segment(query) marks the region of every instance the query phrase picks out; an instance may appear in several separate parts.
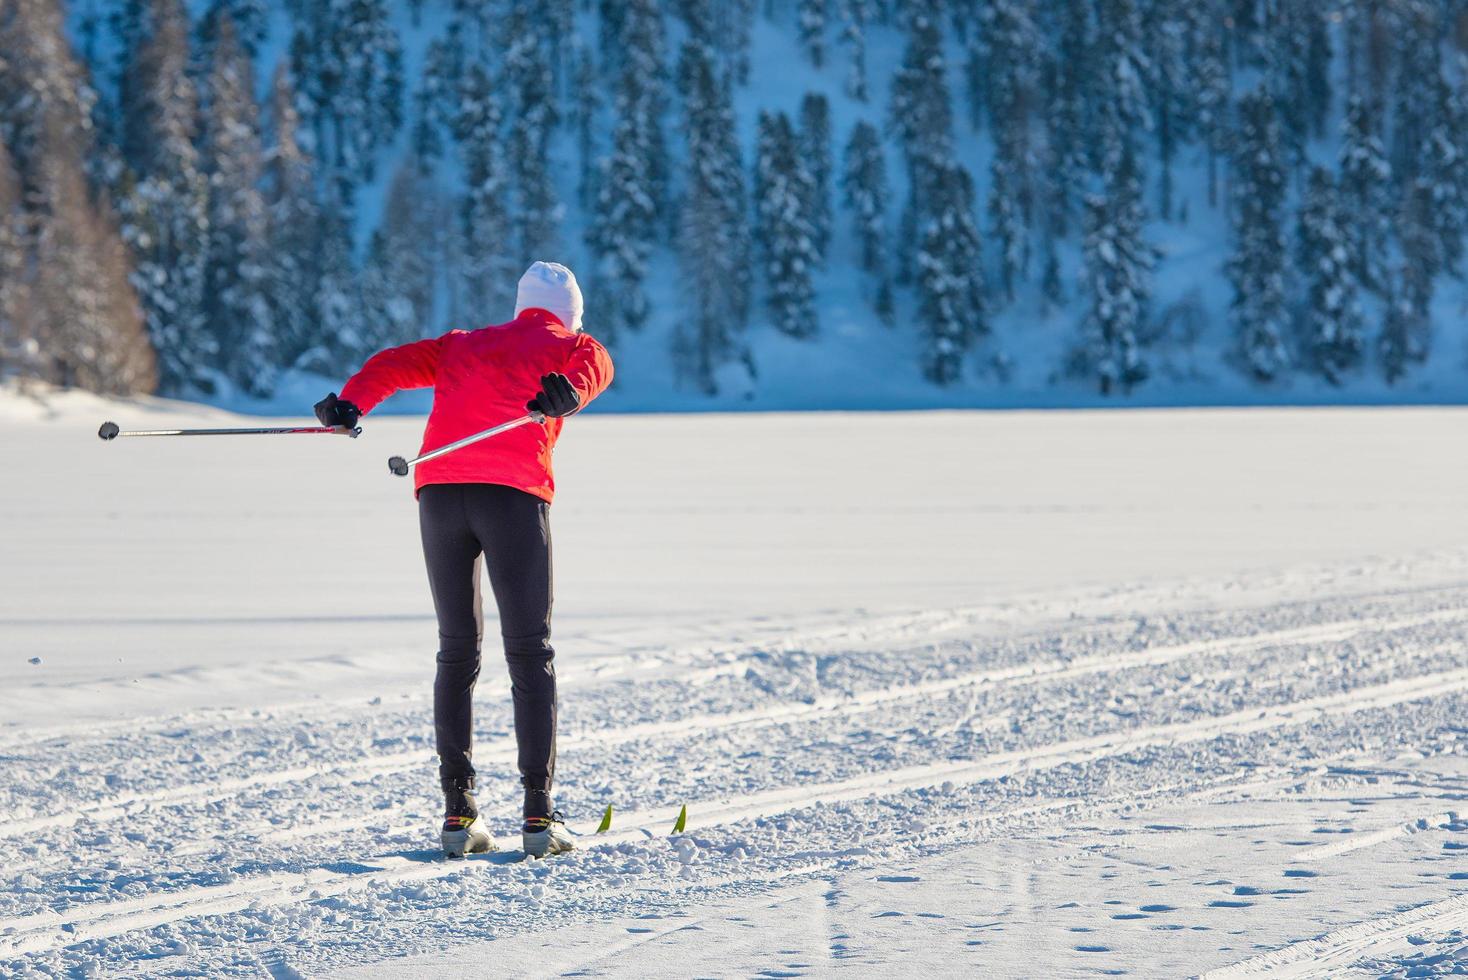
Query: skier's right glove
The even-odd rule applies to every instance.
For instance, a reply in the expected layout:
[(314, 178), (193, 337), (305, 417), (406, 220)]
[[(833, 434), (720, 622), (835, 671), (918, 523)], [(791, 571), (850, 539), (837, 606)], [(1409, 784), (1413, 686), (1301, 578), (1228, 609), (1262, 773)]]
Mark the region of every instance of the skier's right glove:
[(579, 393), (564, 374), (552, 373), (541, 378), (541, 390), (527, 404), (527, 412), (539, 412), (548, 417), (554, 418), (561, 417), (574, 413), (580, 406), (580, 397)]
[(336, 392), (332, 392), (314, 406), (316, 416), (323, 426), (340, 426), (354, 429), (362, 413), (359, 408), (352, 402), (339, 399)]

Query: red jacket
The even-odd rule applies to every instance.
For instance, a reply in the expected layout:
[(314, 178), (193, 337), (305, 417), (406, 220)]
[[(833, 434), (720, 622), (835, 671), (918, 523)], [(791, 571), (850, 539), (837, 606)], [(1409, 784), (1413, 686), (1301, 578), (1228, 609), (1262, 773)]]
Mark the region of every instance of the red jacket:
[[(527, 402), (538, 392), (542, 375), (563, 372), (579, 392), (583, 408), (611, 383), (614, 368), (607, 350), (589, 335), (569, 331), (548, 311), (531, 307), (506, 324), (469, 331), (456, 330), (442, 336), (384, 350), (371, 357), (344, 386), (339, 397), (357, 405), (365, 415), (396, 390), (432, 387), (436, 390), (421, 449), (423, 453), (525, 414)], [(416, 466), (415, 491), (429, 484), (488, 483), (512, 486), (551, 502), (553, 497), (552, 452), (564, 420), (551, 417), (542, 425), (525, 425)]]

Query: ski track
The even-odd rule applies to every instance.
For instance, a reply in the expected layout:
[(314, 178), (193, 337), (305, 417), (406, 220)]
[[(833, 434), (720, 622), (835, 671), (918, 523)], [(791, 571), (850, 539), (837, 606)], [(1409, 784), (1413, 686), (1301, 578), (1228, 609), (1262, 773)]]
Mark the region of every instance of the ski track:
[[(814, 630), (765, 645), (709, 645), (628, 711), (651, 721), (573, 725), (561, 748), (615, 763), (611, 748), (654, 750), (686, 764), (682, 782), (631, 794), (634, 805), (569, 861), (519, 864), (513, 851), (445, 863), (431, 850), (399, 849), (364, 860), (321, 861), (320, 853), (262, 850), (258, 867), (250, 867), (250, 849), (289, 845), (335, 831), (387, 841), (427, 840), (425, 819), (410, 806), (373, 811), (374, 780), (430, 768), (430, 749), (352, 755), (350, 745), (330, 764), (258, 769), (331, 743), (332, 727), (373, 725), (359, 702), (341, 702), (317, 730), (303, 728), (292, 711), (276, 710), (235, 733), (224, 713), (212, 713), (193, 736), (212, 724), (239, 742), (233, 755), (173, 770), (175, 784), (84, 799), (68, 813), (22, 817), (0, 824), (0, 839), (34, 838), (5, 861), (0, 880), (49, 897), (46, 909), (0, 918), (0, 973), (83, 968), (133, 955), (168, 955), (182, 922), (212, 922), (204, 934), (241, 936), (236, 918), (249, 917), (250, 950), (210, 962), (214, 972), (295, 976), (328, 954), (300, 932), (338, 921), (363, 901), (406, 903), (407, 918), (378, 921), (374, 928), (408, 929), (457, 891), (494, 888), (483, 900), (486, 917), (511, 925), (536, 921), (547, 874), (579, 915), (614, 912), (653, 884), (659, 896), (760, 893), (783, 881), (876, 862), (911, 847), (900, 828), (920, 814), (929, 848), (955, 846), (994, 824), (1035, 822), (1079, 809), (1222, 792), (1290, 779), (1346, 755), (1337, 744), (1410, 745), (1468, 708), (1468, 668), (1462, 667), (1464, 585), (1306, 603), (1061, 623), (1053, 604), (1037, 604), (1046, 625), (1008, 638), (976, 641), (993, 607), (905, 615)], [(77, 891), (58, 863), (80, 864), (70, 840), (121, 822), (132, 839), (162, 846), (202, 807), (243, 806), (229, 846), (243, 849), (242, 870), (223, 876), (186, 866), (217, 854), (209, 840), (167, 850), (180, 875), (145, 874), (122, 892)], [(1467, 895), (1260, 955), (1207, 976), (1300, 975), (1397, 951), (1416, 930), (1468, 925)], [(702, 768), (761, 746), (795, 748), (825, 780), (772, 769), (747, 789), (699, 774)], [(623, 665), (573, 688), (599, 722), (597, 707), (631, 695), (630, 680), (665, 672), (677, 656), (666, 652)], [(304, 792), (304, 783), (361, 812), (341, 820), (258, 822), (282, 791)], [(1307, 864), (1405, 837), (1459, 816), (1450, 810), (1295, 853), (1292, 864)], [(112, 733), (104, 726), (76, 745), (80, 758), (95, 758), (95, 780), (123, 765), (145, 735)], [(481, 768), (513, 764), (512, 741), (485, 738), (475, 756)], [(1241, 779), (1238, 760), (1264, 744), (1279, 764)], [(830, 845), (790, 850), (782, 838), (791, 819), (799, 826)], [(17, 753), (64, 738), (52, 729), (28, 744), (18, 736), (0, 743)], [(923, 678), (959, 650), (975, 668)], [(844, 815), (888, 813), (873, 830), (852, 830)], [(361, 937), (332, 940), (345, 962), (363, 955)], [(664, 837), (684, 801), (690, 813), (687, 834)], [(842, 743), (888, 732), (857, 759)], [(178, 718), (142, 725), (139, 731), (191, 730)], [(597, 794), (595, 766), (582, 766), (583, 793)], [(1128, 761), (1151, 758), (1165, 782)], [(927, 741), (943, 749), (921, 764)], [(494, 887), (483, 874), (492, 867), (504, 879)], [(247, 773), (221, 779), (223, 764)], [(1143, 692), (1125, 697), (1124, 679)]]
[[(1408, 617), (1353, 619), (1146, 649), (1124, 654), (1108, 654), (976, 671), (931, 682), (818, 698), (810, 702), (761, 707), (735, 712), (688, 717), (578, 733), (561, 738), (563, 749), (590, 743), (605, 744), (680, 734), (691, 729), (705, 731), (738, 727), (765, 727), (819, 715), (852, 716), (872, 707), (907, 700), (919, 700), (971, 687), (1023, 685), (1167, 664), (1191, 657), (1219, 657), (1265, 647), (1319, 644), (1343, 641), (1356, 636), (1468, 621), (1468, 613), (1446, 610)], [(247, 790), (347, 773), (357, 777), (392, 773), (422, 767), (432, 754), (423, 750), (358, 758), (339, 766), (302, 766), (235, 779), (213, 780), (206, 792), (193, 785), (150, 792), (120, 794), (101, 800), (85, 802), (64, 813), (0, 823), (0, 838), (20, 836), (86, 819), (97, 821), (124, 816), (131, 808), (183, 802), (195, 803), (228, 798)], [(514, 740), (502, 737), (476, 746), (476, 759), (499, 762), (514, 757)]]
[[(1149, 727), (1049, 746), (1046, 750), (1017, 752), (971, 762), (947, 762), (892, 771), (826, 785), (789, 787), (728, 801), (693, 802), (694, 830), (766, 817), (796, 809), (837, 804), (870, 797), (1002, 778), (1029, 769), (1075, 765), (1153, 745), (1169, 745), (1274, 729), (1287, 724), (1306, 724), (1327, 717), (1389, 706), (1431, 695), (1441, 696), (1468, 690), (1468, 668), (1392, 682), (1375, 687), (1264, 710), (1251, 709), (1185, 724)], [(191, 918), (234, 912), (251, 905), (317, 900), (360, 886), (364, 870), (334, 872), (317, 869), (301, 874), (264, 874), (235, 884), (188, 890), (87, 908), (0, 920), (0, 955), (19, 955)], [(462, 870), (458, 862), (431, 862), (400, 855), (388, 855), (361, 862), (374, 885), (400, 884), (457, 874)], [(591, 842), (594, 848), (641, 840), (672, 824), (678, 812), (670, 807), (622, 817), (619, 829)], [(513, 859), (512, 843), (502, 841), (500, 854), (487, 857), (492, 864)]]

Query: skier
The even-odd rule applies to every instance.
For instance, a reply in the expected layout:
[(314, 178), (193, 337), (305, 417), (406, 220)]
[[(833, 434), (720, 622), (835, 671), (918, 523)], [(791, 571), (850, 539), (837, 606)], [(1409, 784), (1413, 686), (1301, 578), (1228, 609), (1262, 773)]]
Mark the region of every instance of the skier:
[(376, 353), (343, 387), (314, 406), (322, 425), (352, 425), (396, 390), (434, 387), (434, 400), (424, 438), (425, 452), (532, 410), (545, 414), (545, 425), (526, 425), (417, 466), (415, 482), (422, 540), (439, 633), (434, 699), (435, 736), (446, 809), (441, 839), (450, 858), (495, 848), (475, 803), (471, 743), (472, 695), (481, 660), (482, 618), (479, 565), (483, 559), (497, 605), (511, 681), (519, 769), (525, 793), (522, 835), (525, 854), (540, 857), (573, 849), (551, 797), (556, 755), (556, 680), (551, 643), (552, 571), (549, 508), (553, 496), (552, 453), (565, 417), (583, 408), (612, 382), (613, 366), (605, 347), (581, 330), (583, 300), (573, 273), (563, 265), (535, 261), (519, 281), (514, 319), (507, 323), (415, 342)]

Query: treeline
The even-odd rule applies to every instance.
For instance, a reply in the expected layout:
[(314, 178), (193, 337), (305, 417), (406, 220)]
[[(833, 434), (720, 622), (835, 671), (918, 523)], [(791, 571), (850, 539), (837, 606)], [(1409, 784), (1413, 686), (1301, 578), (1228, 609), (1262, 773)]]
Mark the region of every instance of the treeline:
[[(484, 0), (410, 3), (414, 23), (441, 25), (411, 77), (387, 0), (281, 0), (292, 33), (277, 64), (258, 65), (273, 17), (265, 0), (216, 0), (192, 20), (180, 0), (93, 0), (66, 25), (60, 0), (0, 0), (0, 370), (106, 391), (212, 392), (224, 383), (264, 397), (286, 367), (338, 375), (381, 346), (509, 315), (518, 270), (575, 242), (595, 257), (582, 276), (598, 335), (613, 345), (657, 320), (670, 329), (675, 383), (714, 393), (725, 370), (759, 371), (746, 328), (758, 320), (807, 343), (822, 343), (819, 295), (823, 276), (854, 276), (875, 320), (906, 332), (931, 383), (1005, 377), (1014, 365), (989, 343), (994, 317), (1027, 299), (1073, 318), (1074, 342), (1059, 371), (1115, 393), (1146, 383), (1170, 328), (1152, 302), (1159, 252), (1148, 231), (1218, 212), (1228, 235), (1230, 366), (1261, 383), (1304, 372), (1344, 385), (1372, 371), (1396, 382), (1432, 355), (1434, 290), (1461, 271), (1468, 212), (1468, 102), (1464, 64), (1468, 0)], [(785, 26), (809, 63), (841, 81), (839, 98), (860, 117), (837, 133), (828, 94), (807, 92), (793, 114), (752, 106), (755, 18)], [(651, 309), (648, 269), (662, 256), (677, 264), (682, 289), (677, 309)], [(392, 164), (377, 227), (362, 237), (365, 190)], [(901, 64), (890, 78), (870, 77), (871, 45), (900, 44)], [(739, 112), (757, 115), (754, 145), (738, 143)], [(974, 146), (993, 150), (978, 169)]]

